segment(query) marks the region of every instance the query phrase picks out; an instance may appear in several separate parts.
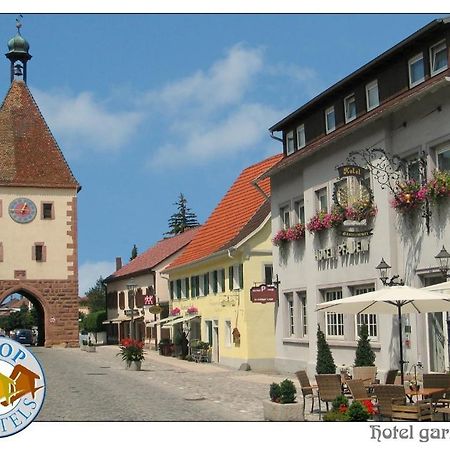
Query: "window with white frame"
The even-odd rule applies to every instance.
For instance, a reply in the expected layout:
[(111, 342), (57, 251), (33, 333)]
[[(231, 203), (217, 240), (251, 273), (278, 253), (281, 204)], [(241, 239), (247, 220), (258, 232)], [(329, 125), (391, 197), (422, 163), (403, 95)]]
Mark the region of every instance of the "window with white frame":
[(295, 149), (294, 146), (294, 131), (291, 131), (286, 134), (286, 151), (287, 155), (289, 155), (293, 153)]
[(327, 134), (335, 130), (336, 126), (335, 119), (335, 115), (334, 106), (330, 107), (325, 110), (325, 118), (326, 132)]
[(177, 279), (175, 284), (176, 288), (175, 292), (176, 294), (176, 299), (181, 299), (182, 297), (182, 281), (181, 279)]
[(189, 285), (189, 279), (187, 278), (185, 278), (181, 280), (181, 298), (186, 298), (188, 297)]
[[(344, 337), (344, 315), (339, 313), (326, 312), (326, 337)], [(329, 290), (325, 291), (325, 302), (336, 300), (342, 298), (342, 289), (337, 289), (335, 290)]]
[(230, 290), (234, 290), (243, 289), (243, 264), (235, 264), (237, 265), (230, 266), (229, 269), (229, 284)]
[(349, 122), (356, 118), (356, 103), (355, 94), (352, 94), (348, 96), (344, 99), (345, 120), (347, 124)]
[(204, 291), (205, 284), (205, 280), (204, 275), (199, 275), (198, 279), (199, 285), (199, 296), (204, 296), (205, 294), (205, 289)]
[(420, 168), (420, 161), (415, 155), (408, 158), (406, 158), (406, 165), (407, 179), (409, 180), (413, 180), (419, 182), (421, 181)]
[(290, 226), (290, 214), (289, 207), (290, 206), (286, 205), (280, 208), (280, 215), (281, 225), (284, 229), (288, 229)]
[(424, 81), (425, 77), (424, 58), (423, 53), (419, 53), (421, 54), (416, 55), (408, 61), (409, 79), (409, 83), (410, 87), (414, 87)]
[(437, 164), (437, 166), (438, 170), (445, 171), (450, 171), (450, 144), (446, 144), (445, 146), (442, 146), (436, 150)]
[(299, 199), (294, 202), (294, 206), (295, 218), (297, 223), (305, 224), (305, 214), (304, 199)]
[(297, 149), (301, 149), (301, 148), (305, 147), (306, 143), (305, 134), (305, 128), (304, 124), (303, 124), (296, 128), (297, 140)]
[(369, 111), (379, 106), (379, 99), (378, 84), (377, 80), (375, 80), (370, 83), (366, 85), (366, 101), (367, 111)]
[(232, 332), (231, 321), (227, 320), (225, 322), (225, 345), (228, 347), (232, 346)]
[(446, 69), (448, 65), (447, 56), (447, 48), (445, 40), (443, 40), (434, 45), (430, 47), (430, 71), (432, 76), (437, 74), (441, 72)]
[(287, 327), (286, 326), (287, 335), (288, 337), (295, 336), (295, 323), (294, 304), (293, 293), (291, 292), (289, 293), (285, 293), (286, 307), (286, 313), (287, 311), (286, 319), (287, 319), (286, 323)]
[(218, 292), (225, 292), (226, 285), (225, 284), (225, 269), (219, 269), (218, 272)]
[(328, 212), (328, 195), (327, 188), (325, 187), (316, 191), (317, 210), (320, 211)]
[(273, 283), (273, 268), (272, 264), (265, 264), (264, 267), (264, 283), (267, 285), (272, 285)]
[(216, 270), (211, 272), (210, 271), (209, 278), (210, 284), (209, 291), (212, 293), (216, 294), (218, 291), (218, 271)]
[[(364, 313), (360, 314), (357, 314), (356, 321), (356, 336), (359, 336), (361, 329), (362, 325), (366, 325), (368, 328), (368, 334), (370, 338), (375, 339), (378, 337), (377, 316), (376, 314), (369, 314)], [(353, 293), (354, 295), (358, 295), (363, 294), (375, 291), (374, 286), (363, 286), (354, 288)]]
[(302, 291), (297, 293), (298, 301), (298, 321), (299, 319), (298, 327), (301, 337), (305, 337), (308, 335), (307, 312), (307, 301), (306, 292)]

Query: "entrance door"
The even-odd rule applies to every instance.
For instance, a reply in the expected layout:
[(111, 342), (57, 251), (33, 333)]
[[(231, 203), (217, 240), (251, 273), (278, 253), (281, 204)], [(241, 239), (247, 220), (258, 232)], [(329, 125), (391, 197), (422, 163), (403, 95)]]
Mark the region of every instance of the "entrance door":
[[(429, 367), (430, 372), (444, 372), (447, 365), (446, 363), (448, 348), (447, 325), (446, 321), (447, 317), (446, 313), (439, 312), (435, 313), (428, 313), (427, 316), (428, 344)], [(427, 286), (439, 283), (443, 281), (441, 277), (431, 277), (425, 278), (424, 283)]]

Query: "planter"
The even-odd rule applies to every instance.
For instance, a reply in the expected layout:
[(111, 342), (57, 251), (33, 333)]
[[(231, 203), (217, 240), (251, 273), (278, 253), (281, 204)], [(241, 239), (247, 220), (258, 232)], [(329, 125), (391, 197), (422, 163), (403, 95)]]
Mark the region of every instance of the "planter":
[(96, 347), (94, 346), (86, 346), (85, 351), (90, 352), (96, 352)]
[(125, 364), (126, 364), (125, 367), (127, 370), (136, 371), (140, 371), (141, 369), (141, 367), (142, 361), (126, 361)]
[(86, 345), (81, 345), (80, 348), (80, 350), (85, 351), (87, 350), (88, 346)]
[(304, 416), (302, 408), (302, 404), (298, 402), (294, 403), (281, 404), (279, 403), (273, 402), (270, 400), (263, 400), (264, 420), (273, 421), (279, 421), (283, 422), (294, 421), (304, 421)]

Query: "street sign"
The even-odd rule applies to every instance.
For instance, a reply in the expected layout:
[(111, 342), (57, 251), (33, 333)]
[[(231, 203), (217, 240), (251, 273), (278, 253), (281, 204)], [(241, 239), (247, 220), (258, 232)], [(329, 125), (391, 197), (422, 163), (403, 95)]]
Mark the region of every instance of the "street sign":
[(132, 310), (130, 309), (126, 309), (128, 310), (124, 310), (124, 314), (127, 316), (131, 316), (131, 315), (135, 316), (139, 315), (139, 310), (137, 309)]
[(263, 284), (259, 286), (250, 289), (250, 298), (252, 302), (257, 303), (261, 303), (276, 302), (278, 294), (276, 286), (270, 286)]

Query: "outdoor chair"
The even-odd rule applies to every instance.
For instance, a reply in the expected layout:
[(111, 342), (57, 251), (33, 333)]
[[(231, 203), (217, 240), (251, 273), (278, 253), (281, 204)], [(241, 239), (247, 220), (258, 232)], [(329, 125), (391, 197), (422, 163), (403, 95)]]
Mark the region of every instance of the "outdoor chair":
[(342, 394), (341, 378), (339, 374), (316, 374), (315, 376), (318, 388), (319, 409), (319, 413), (321, 413), (321, 401), (325, 402), (327, 411), (329, 411), (328, 403), (334, 401), (336, 397)]
[(392, 399), (396, 398), (400, 398), (406, 402), (406, 397), (405, 390), (403, 385), (382, 384), (378, 384), (373, 386), (374, 394), (377, 399), (378, 413), (381, 419), (387, 417), (389, 420), (392, 416)]
[(311, 402), (312, 400), (311, 409), (311, 413), (313, 412), (314, 404), (314, 397), (318, 394), (314, 392), (314, 388), (311, 385), (306, 370), (302, 370), (295, 372), (300, 385), (303, 398), (303, 415), (305, 411), (306, 396), (311, 396)]
[(358, 379), (350, 379), (346, 381), (346, 383), (349, 389), (351, 395), (355, 401), (370, 400), (371, 400), (371, 396), (368, 393), (363, 381)]
[(355, 366), (357, 367), (353, 367), (353, 378), (356, 379), (363, 380), (365, 386), (368, 388), (375, 383), (377, 368), (376, 366)]
[(386, 377), (385, 384), (395, 384), (395, 381), (398, 373), (398, 369), (391, 369), (387, 372)]
[(392, 421), (433, 421), (433, 411), (432, 404), (430, 399), (425, 400), (421, 400), (413, 404), (406, 404), (406, 400), (401, 397), (399, 398), (393, 398), (391, 401), (391, 407), (392, 413), (391, 417)]
[(434, 408), (436, 408), (440, 406), (444, 407), (450, 405), (450, 373), (428, 373), (430, 374), (423, 373), (423, 388), (445, 388), (446, 392), (443, 394), (441, 393), (432, 395), (431, 398)]

